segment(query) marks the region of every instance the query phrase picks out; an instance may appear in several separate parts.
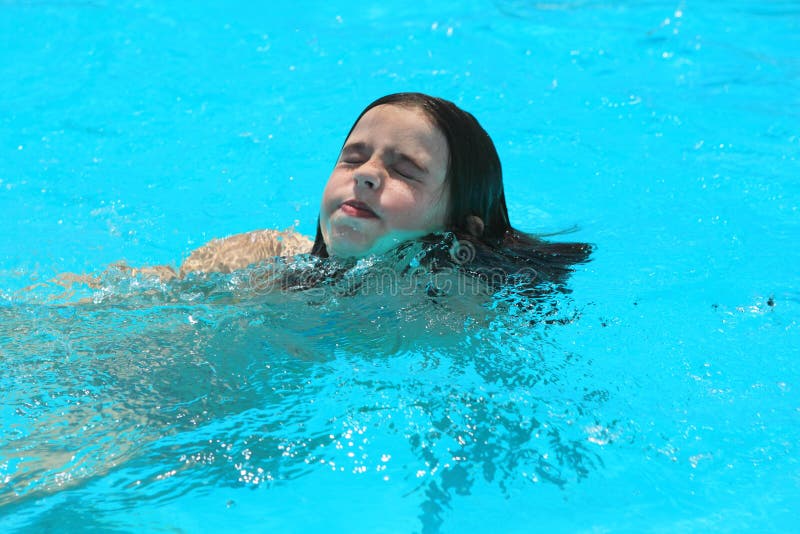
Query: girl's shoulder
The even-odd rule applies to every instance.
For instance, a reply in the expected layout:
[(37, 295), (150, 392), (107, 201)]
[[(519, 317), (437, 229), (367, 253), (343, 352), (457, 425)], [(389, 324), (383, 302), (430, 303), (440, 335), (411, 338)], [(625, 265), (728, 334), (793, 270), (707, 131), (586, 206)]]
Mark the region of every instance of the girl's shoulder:
[(226, 273), (245, 268), (252, 264), (278, 257), (285, 257), (309, 253), (313, 244), (312, 240), (308, 237), (298, 233), (291, 229), (282, 231), (272, 230), (260, 230), (237, 234), (227, 237), (213, 240), (201, 247), (191, 252), (189, 256), (182, 264), (180, 268), (180, 276), (182, 277), (191, 272), (219, 272)]

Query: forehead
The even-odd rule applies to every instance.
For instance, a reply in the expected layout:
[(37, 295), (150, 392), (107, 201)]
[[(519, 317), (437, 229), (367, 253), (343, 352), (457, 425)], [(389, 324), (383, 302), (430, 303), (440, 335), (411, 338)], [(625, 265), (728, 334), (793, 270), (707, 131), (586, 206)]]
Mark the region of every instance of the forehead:
[(445, 138), (424, 111), (416, 107), (387, 104), (383, 104), (370, 109), (359, 119), (348, 138), (348, 141), (395, 142), (403, 142), (428, 148), (430, 151), (448, 147)]

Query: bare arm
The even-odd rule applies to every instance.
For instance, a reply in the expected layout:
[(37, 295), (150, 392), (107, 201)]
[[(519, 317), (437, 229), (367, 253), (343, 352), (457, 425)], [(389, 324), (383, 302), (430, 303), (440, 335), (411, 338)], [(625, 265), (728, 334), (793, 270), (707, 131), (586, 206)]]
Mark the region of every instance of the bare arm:
[(310, 252), (313, 242), (307, 237), (290, 230), (281, 231), (271, 230), (258, 230), (213, 240), (192, 252), (182, 264), (179, 271), (179, 276), (183, 277), (192, 272), (217, 272), (228, 273), (268, 259), (283, 256), (293, 256)]

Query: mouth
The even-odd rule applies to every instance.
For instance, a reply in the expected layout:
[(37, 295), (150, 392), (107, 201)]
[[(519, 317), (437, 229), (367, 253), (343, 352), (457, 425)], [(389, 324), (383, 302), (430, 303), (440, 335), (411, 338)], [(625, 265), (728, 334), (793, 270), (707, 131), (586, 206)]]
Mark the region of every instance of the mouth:
[(341, 211), (349, 216), (361, 218), (378, 218), (377, 214), (365, 203), (355, 200), (347, 200), (340, 205)]

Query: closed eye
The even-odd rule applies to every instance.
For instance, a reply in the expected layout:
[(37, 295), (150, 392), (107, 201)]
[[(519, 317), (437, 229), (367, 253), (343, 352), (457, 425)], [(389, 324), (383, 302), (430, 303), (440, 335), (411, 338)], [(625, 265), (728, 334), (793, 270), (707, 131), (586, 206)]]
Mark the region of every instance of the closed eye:
[(351, 165), (365, 163), (368, 159), (368, 151), (366, 146), (362, 143), (356, 143), (354, 144), (345, 146), (342, 151), (339, 160), (340, 163)]
[(426, 168), (414, 159), (404, 154), (401, 153), (397, 154), (397, 160), (394, 167), (400, 175), (412, 179), (419, 180), (419, 177), (426, 176), (428, 172)]
[(400, 176), (405, 179), (419, 181), (415, 174), (410, 171), (403, 168), (393, 167), (393, 171)]

